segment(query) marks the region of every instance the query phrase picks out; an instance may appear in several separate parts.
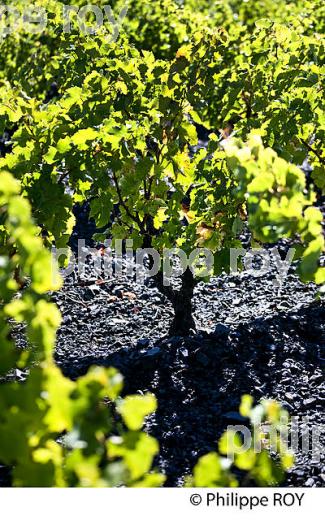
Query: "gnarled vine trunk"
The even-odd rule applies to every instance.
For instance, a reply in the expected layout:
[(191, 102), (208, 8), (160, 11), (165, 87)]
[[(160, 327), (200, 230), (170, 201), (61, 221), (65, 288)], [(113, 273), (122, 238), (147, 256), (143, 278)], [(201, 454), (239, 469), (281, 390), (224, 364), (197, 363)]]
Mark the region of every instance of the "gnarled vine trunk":
[(176, 290), (169, 286), (165, 286), (163, 282), (163, 275), (162, 271), (153, 277), (156, 286), (161, 293), (169, 300), (173, 307), (174, 313), (174, 317), (170, 326), (169, 334), (173, 336), (187, 336), (196, 331), (196, 325), (193, 316), (192, 300), (195, 286), (195, 280), (192, 271), (188, 268), (182, 275), (181, 288)]
[[(195, 285), (195, 279), (191, 270), (188, 267), (181, 276), (181, 285), (180, 289), (174, 289), (170, 286), (164, 284), (164, 276), (161, 270), (155, 275), (153, 277), (154, 284), (161, 294), (165, 296), (173, 306), (174, 316), (169, 329), (169, 334), (173, 336), (187, 336), (196, 331), (196, 324), (192, 314), (193, 310), (192, 301)], [(148, 232), (145, 234), (143, 242), (143, 248), (152, 248), (152, 237), (155, 233), (152, 216), (148, 215), (146, 218), (146, 225)], [(149, 270), (153, 268), (153, 258), (149, 254), (148, 263)]]

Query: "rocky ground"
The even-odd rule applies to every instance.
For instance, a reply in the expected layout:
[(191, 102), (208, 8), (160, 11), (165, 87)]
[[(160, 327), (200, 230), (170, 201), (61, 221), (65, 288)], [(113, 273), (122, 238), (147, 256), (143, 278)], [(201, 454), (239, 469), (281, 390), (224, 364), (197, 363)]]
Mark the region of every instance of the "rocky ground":
[(198, 285), (195, 291), (194, 311), (199, 333), (188, 338), (168, 337), (167, 332), (172, 313), (170, 306), (150, 283), (138, 284), (125, 276), (98, 282), (89, 264), (82, 281), (74, 273), (66, 278), (64, 288), (53, 296), (63, 315), (63, 323), (57, 336), (56, 361), (66, 375), (73, 378), (85, 373), (89, 366), (96, 364), (118, 367), (125, 376), (125, 392), (153, 391), (156, 395), (159, 405), (157, 412), (148, 420), (147, 430), (160, 440), (161, 451), (156, 464), (168, 475), (168, 486), (181, 485), (184, 475), (190, 472), (199, 456), (216, 448), (216, 441), (228, 424), (240, 424), (242, 419), (237, 412), (241, 394), (250, 393), (258, 400), (262, 398), (276, 398), (297, 419), (299, 427), (307, 420), (311, 433), (318, 426), (323, 427), (321, 461), (307, 449), (298, 449), (295, 466), (288, 476), (286, 486), (325, 486), (325, 391), (324, 374), (325, 352), (325, 303), (316, 297), (316, 286), (300, 284), (292, 267), (281, 289), (274, 284), (275, 276), (274, 270), (258, 279), (245, 271), (237, 276), (223, 276)]

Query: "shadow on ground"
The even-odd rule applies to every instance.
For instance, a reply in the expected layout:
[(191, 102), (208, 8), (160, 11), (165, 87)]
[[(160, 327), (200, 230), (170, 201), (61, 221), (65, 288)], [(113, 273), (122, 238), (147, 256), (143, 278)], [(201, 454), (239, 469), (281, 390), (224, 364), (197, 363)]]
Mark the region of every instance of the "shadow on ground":
[[(228, 424), (240, 424), (243, 420), (237, 412), (241, 395), (249, 393), (258, 400), (264, 397), (276, 398), (281, 401), (291, 414), (300, 418), (308, 415), (311, 428), (317, 424), (324, 424), (325, 389), (323, 371), (325, 360), (325, 306), (317, 302), (290, 313), (282, 313), (266, 318), (261, 318), (229, 327), (219, 324), (214, 333), (203, 332), (188, 338), (164, 338), (152, 344), (145, 339), (138, 341), (137, 345), (125, 347), (104, 356), (86, 356), (71, 363), (71, 359), (65, 364), (61, 357), (59, 364), (66, 375), (75, 378), (85, 373), (91, 365), (116, 366), (125, 376), (125, 392), (152, 391), (158, 397), (158, 411), (148, 420), (147, 430), (159, 440), (161, 449), (158, 464), (168, 476), (167, 486), (176, 486), (181, 484), (183, 476), (191, 471), (198, 457), (216, 448), (216, 442)], [(317, 463), (312, 462), (310, 453), (298, 453), (296, 466), (288, 477), (287, 485), (324, 486), (325, 460)]]

